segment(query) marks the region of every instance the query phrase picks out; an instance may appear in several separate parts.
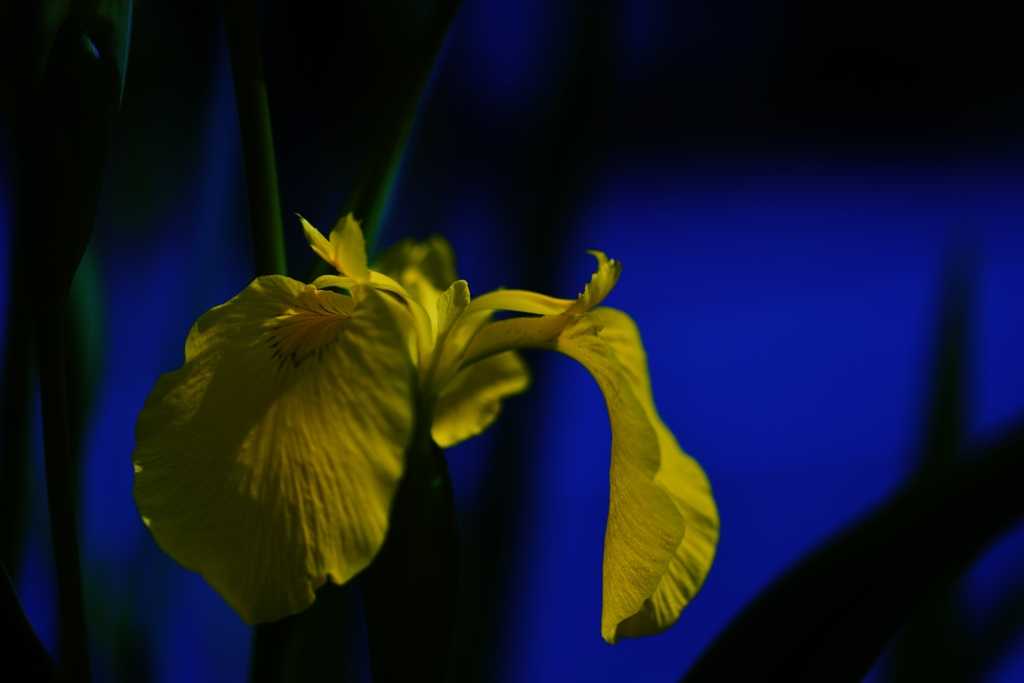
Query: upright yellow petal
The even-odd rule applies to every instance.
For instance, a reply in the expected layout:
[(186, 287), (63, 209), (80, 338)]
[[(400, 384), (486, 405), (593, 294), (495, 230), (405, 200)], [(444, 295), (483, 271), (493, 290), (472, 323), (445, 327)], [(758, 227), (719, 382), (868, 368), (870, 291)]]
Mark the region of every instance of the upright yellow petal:
[(391, 502), (404, 467), (404, 452), (412, 430), (415, 377), (405, 339), (381, 295), (362, 285), (354, 286), (358, 306), (348, 297), (278, 276), (260, 277), (237, 297), (201, 316), (189, 336), (185, 366), (160, 378), (139, 416), (136, 431), (134, 495), (140, 512), (160, 546), (185, 567), (200, 572), (248, 624), (275, 620), (306, 608), (314, 601), (314, 590), (328, 580), (343, 584), (369, 563), (383, 542)]
[(504, 399), (526, 390), (530, 382), (529, 370), (519, 354), (513, 351), (507, 351), (487, 358), (460, 371), (439, 396), (435, 407), (432, 434), (434, 440), (441, 448), (447, 448), (479, 434), (486, 430), (499, 416)]
[(337, 257), (332, 246), (327, 238), (317, 229), (308, 222), (303, 216), (299, 215), (300, 220), (305, 238), (314, 252), (337, 270), (341, 271), (341, 266), (340, 261)]
[(650, 385), (646, 356), (637, 327), (629, 316), (618, 310), (602, 307), (593, 310), (603, 325), (599, 335), (613, 351), (634, 394), (643, 406), (657, 434), (661, 459), (654, 481), (669, 493), (685, 523), (685, 535), (657, 589), (638, 613), (618, 625), (615, 637), (637, 637), (659, 633), (674, 624), (683, 609), (700, 589), (713, 563), (719, 536), (719, 516), (708, 479), (699, 464), (682, 450), (670, 430), (664, 425), (656, 410)]
[(330, 241), (340, 264), (340, 272), (361, 282), (366, 282), (369, 278), (365, 240), (359, 223), (350, 212), (341, 219), (331, 232)]
[[(433, 235), (422, 242), (409, 238), (400, 241), (383, 252), (378, 259), (374, 269), (391, 277), (405, 286), (414, 281), (422, 281), (427, 283), (438, 292), (445, 291), (457, 278), (454, 252), (449, 242), (441, 235)], [(426, 307), (428, 302), (420, 302)]]
[(451, 245), (441, 236), (435, 235), (421, 242), (417, 242), (411, 238), (400, 241), (382, 253), (373, 269), (397, 281), (429, 314), (436, 330), (437, 329), (436, 310), (437, 298), (457, 279), (454, 255)]
[(454, 325), (458, 322), (470, 303), (470, 295), (468, 285), (465, 280), (457, 280), (439, 296), (436, 303), (437, 315), (437, 335), (439, 340), (446, 338)]
[(329, 241), (319, 231), (301, 216), (299, 216), (306, 239), (313, 251), (330, 264), (340, 273), (359, 282), (366, 282), (369, 278), (366, 253), (365, 240), (359, 224), (350, 213), (341, 219), (331, 232)]

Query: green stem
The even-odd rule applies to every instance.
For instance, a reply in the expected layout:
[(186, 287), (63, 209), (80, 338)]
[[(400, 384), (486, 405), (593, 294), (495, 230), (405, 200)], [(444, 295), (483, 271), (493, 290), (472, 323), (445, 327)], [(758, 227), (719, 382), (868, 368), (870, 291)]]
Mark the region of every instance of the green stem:
[(63, 309), (35, 316), (39, 354), (38, 359), (48, 505), (60, 601), (64, 652), (64, 671), (67, 681), (90, 681), (90, 670), (75, 518), (75, 487), (71, 473), (70, 442), (63, 336)]
[(430, 436), (430, 408), (421, 407), (417, 414), (415, 434), (406, 455), (406, 469), (393, 502), (385, 541), (372, 563), (360, 576), (367, 630), (372, 680), (376, 683), (415, 681), (422, 683), (441, 683), (445, 680), (454, 630), (458, 587), (458, 531), (454, 498), (445, 455)]
[(257, 276), (287, 273), (272, 131), (253, 0), (223, 0), (223, 10), (239, 120), (245, 168), (255, 271)]
[(285, 666), (293, 632), (299, 619), (299, 615), (292, 615), (275, 622), (260, 624), (254, 628), (253, 641), (250, 656), (249, 683), (278, 683), (285, 680)]

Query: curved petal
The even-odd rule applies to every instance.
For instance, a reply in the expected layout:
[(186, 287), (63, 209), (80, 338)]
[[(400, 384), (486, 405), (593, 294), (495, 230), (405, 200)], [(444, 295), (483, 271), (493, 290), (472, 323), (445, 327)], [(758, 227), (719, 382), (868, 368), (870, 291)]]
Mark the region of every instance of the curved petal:
[(569, 315), (581, 314), (600, 304), (604, 300), (614, 287), (621, 273), (621, 263), (614, 260), (609, 260), (603, 252), (588, 249), (588, 253), (595, 256), (598, 262), (598, 268), (575, 303), (565, 313)]
[[(430, 318), (425, 310), (397, 283), (390, 278), (374, 271), (369, 271), (368, 282), (375, 290), (386, 293), (385, 300), (391, 308), (400, 308), (398, 319), (406, 322), (407, 341), (413, 358), (420, 364), (420, 359), (428, 356), (434, 334)], [(315, 279), (312, 285), (318, 288), (338, 288), (352, 291), (358, 281), (346, 276), (324, 275)], [(370, 287), (353, 290), (356, 292), (369, 291)]]
[(551, 297), (526, 290), (499, 289), (474, 298), (467, 312), (503, 310), (532, 314), (546, 315), (563, 313), (573, 305), (575, 301)]
[(556, 315), (564, 313), (571, 315), (578, 315), (601, 303), (614, 287), (621, 272), (621, 264), (613, 260), (609, 260), (604, 253), (592, 250), (587, 251), (598, 259), (598, 267), (583, 291), (575, 300), (561, 299), (525, 290), (501, 289), (481, 295), (473, 300), (466, 313), (472, 313), (488, 310), (503, 310), (542, 315)]
[(447, 448), (479, 434), (486, 430), (500, 415), (503, 399), (527, 390), (530, 383), (529, 369), (517, 352), (509, 351), (485, 359), (461, 371), (440, 395), (435, 406), (432, 433), (434, 441), (442, 448)]
[(493, 355), (510, 350), (526, 348), (540, 348), (555, 349), (559, 337), (573, 320), (565, 315), (551, 316), (512, 318), (489, 323), (480, 329), (472, 338), (461, 365), (463, 370), (475, 363)]
[(655, 480), (661, 466), (659, 435), (640, 399), (634, 394), (628, 370), (619, 362), (614, 351), (600, 335), (601, 320), (591, 312), (578, 316), (549, 316), (503, 320), (484, 327), (476, 336), (467, 353), (466, 363), (481, 362), (492, 354), (515, 348), (549, 348), (572, 357), (585, 366), (599, 384), (608, 408), (612, 434), (609, 512), (605, 541), (603, 577), (602, 636), (610, 643), (618, 642), (620, 624), (641, 611), (662, 582), (684, 537), (684, 520), (670, 495)]
[(708, 479), (699, 464), (680, 448), (675, 438), (659, 417), (653, 399), (645, 354), (637, 325), (622, 311), (602, 307), (592, 311), (602, 322), (600, 336), (612, 350), (625, 371), (625, 376), (634, 394), (643, 406), (658, 437), (661, 459), (655, 480), (670, 495), (685, 523), (685, 534), (664, 576), (653, 595), (645, 601), (642, 610), (617, 626), (616, 637), (637, 637), (659, 633), (674, 624), (683, 609), (700, 589), (713, 563), (719, 536), (719, 516)]
[(405, 340), (382, 296), (363, 284), (355, 286), (358, 306), (348, 297), (278, 276), (260, 277), (237, 297), (205, 314), (195, 324), (187, 342), (187, 361), (181, 369), (161, 377), (139, 416), (136, 431), (134, 494), (139, 510), (161, 548), (186, 567), (200, 572), (248, 624), (271, 621), (305, 609), (314, 601), (314, 590), (328, 579), (343, 584), (369, 563), (383, 542), (390, 505), (404, 466), (404, 452), (412, 430), (415, 377)]

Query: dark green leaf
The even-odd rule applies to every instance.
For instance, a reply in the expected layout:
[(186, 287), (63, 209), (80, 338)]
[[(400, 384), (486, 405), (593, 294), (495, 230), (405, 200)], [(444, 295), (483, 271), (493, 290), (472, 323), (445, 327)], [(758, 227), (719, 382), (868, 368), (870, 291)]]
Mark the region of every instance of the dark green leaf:
[[(915, 477), (922, 480), (939, 475), (954, 463), (961, 454), (963, 434), (967, 419), (966, 404), (967, 353), (974, 275), (973, 251), (957, 243), (949, 252), (943, 276), (937, 334), (938, 338), (926, 438)], [(934, 683), (966, 683), (968, 666), (965, 619), (959, 604), (954, 580), (937, 590), (911, 615), (888, 660), (888, 671), (893, 683), (927, 680)]]
[(28, 680), (44, 682), (50, 681), (55, 682), (63, 680), (59, 671), (33, 629), (22, 608), (15, 589), (4, 565), (0, 563), (0, 630), (3, 640), (1, 649), (4, 654), (0, 669), (5, 672), (4, 680)]
[(63, 22), (55, 38), (47, 61), (29, 148), (30, 168), (28, 182), (30, 218), (23, 223), (28, 234), (27, 244), (34, 284), (32, 291), (36, 315), (51, 316), (63, 313), (73, 277), (90, 238), (99, 198), (106, 155), (117, 110), (115, 101), (111, 100), (110, 67), (105, 63), (97, 45), (90, 39), (84, 21), (73, 11)]
[(1024, 428), (946, 470), (915, 485), (890, 504), (807, 559), (762, 594), (704, 654), (684, 680), (688, 683), (782, 681), (861, 681), (884, 648), (921, 601), (965, 569), (994, 540), (1024, 514)]
[(73, 8), (82, 17), (90, 39), (97, 49), (106, 72), (105, 80), (115, 113), (119, 108), (123, 91), (128, 58), (132, 17), (132, 0), (76, 0), (71, 3)]
[[(366, 237), (368, 253), (372, 257), (376, 250), (380, 226), (426, 89), (450, 27), (461, 4), (461, 0), (434, 0), (420, 33), (420, 38), (407, 70), (397, 87), (394, 104), (389, 111), (382, 135), (373, 148), (335, 219), (335, 224), (351, 212), (360, 222)], [(307, 275), (307, 282), (329, 272), (329, 266), (318, 258)]]

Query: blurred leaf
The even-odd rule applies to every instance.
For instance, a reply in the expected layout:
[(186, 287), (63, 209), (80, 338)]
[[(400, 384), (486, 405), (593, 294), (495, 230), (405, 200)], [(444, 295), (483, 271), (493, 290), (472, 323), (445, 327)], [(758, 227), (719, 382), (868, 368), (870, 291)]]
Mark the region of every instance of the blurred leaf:
[[(961, 454), (963, 435), (967, 419), (966, 401), (967, 355), (975, 265), (972, 250), (956, 243), (948, 250), (941, 289), (937, 331), (938, 339), (925, 445), (914, 477), (924, 479), (939, 475), (955, 463)], [(897, 641), (889, 661), (889, 672), (893, 682), (927, 680), (936, 683), (966, 683), (968, 665), (964, 621), (954, 579), (934, 592), (911, 616)]]
[(1017, 585), (1009, 594), (1003, 596), (995, 614), (979, 629), (979, 633), (975, 640), (977, 647), (968, 654), (963, 681), (977, 681), (988, 680), (987, 674), (992, 666), (1014, 645), (1024, 629), (1024, 585)]
[(254, 0), (222, 0), (226, 33), (242, 144), (255, 274), (259, 276), (274, 274), (286, 274), (287, 270), (274, 145), (256, 17)]
[(22, 608), (14, 586), (4, 565), (0, 563), (0, 634), (4, 656), (0, 666), (0, 670), (5, 671), (4, 680), (63, 681), (59, 671), (29, 622)]
[(27, 260), (27, 224), (33, 223), (27, 206), (25, 181), (29, 164), (27, 150), (33, 103), (45, 65), (47, 51), (64, 13), (59, 2), (6, 1), (0, 3), (0, 95), (10, 129), (13, 155), (14, 185), (10, 238), (10, 260), (6, 271), (7, 299), (3, 376), (3, 440), (0, 446), (0, 557), (8, 566), (19, 567), (26, 530), (28, 499), (27, 465), (31, 451), (29, 433), (30, 371), (34, 361)]
[[(396, 87), (396, 96), (381, 137), (373, 147), (354, 184), (335, 218), (335, 224), (351, 212), (360, 222), (366, 237), (367, 247), (371, 260), (375, 253), (379, 237), (379, 231), (423, 97), (451, 25), (461, 4), (461, 0), (434, 0), (420, 33), (420, 38), (404, 77)], [(307, 282), (329, 272), (329, 265), (317, 258), (307, 275)]]
[(954, 464), (944, 472), (914, 485), (890, 504), (811, 556), (769, 588), (730, 625), (683, 680), (689, 683), (744, 681), (861, 681), (894, 634), (926, 597), (965, 569), (994, 540), (1024, 513), (1024, 430), (1017, 430), (997, 443), (974, 454), (967, 462)]
[(96, 44), (91, 41), (82, 18), (73, 11), (60, 26), (48, 58), (28, 152), (30, 163), (28, 186), (29, 209), (32, 220), (23, 223), (27, 238), (36, 314), (47, 316), (63, 313), (73, 277), (90, 238), (100, 193), (107, 149), (116, 115), (116, 104), (109, 99), (110, 88), (109, 71)]
[(28, 508), (29, 472), (28, 464), (31, 450), (29, 406), (31, 399), (30, 371), (34, 361), (31, 316), (28, 300), (28, 284), (14, 277), (24, 269), (15, 264), (9, 286), (3, 378), (3, 430), (0, 455), (0, 560), (12, 567), (19, 567), (27, 530), (26, 525)]
[(114, 110), (119, 109), (124, 86), (129, 48), (132, 17), (132, 0), (72, 0), (71, 7), (83, 18), (89, 37), (97, 49), (107, 72), (106, 78), (109, 89), (109, 96), (114, 99)]
[(407, 456), (406, 470), (394, 500), (386, 539), (374, 562), (360, 575), (368, 633), (372, 676), (375, 683), (414, 681), (431, 683), (444, 681), (449, 658), (456, 613), (458, 560), (458, 534), (453, 493), (444, 454), (427, 434), (415, 441)]
[(65, 352), (67, 360), (68, 409), (71, 432), (71, 448), (74, 482), (80, 482), (78, 469), (82, 459), (82, 443), (89, 411), (100, 377), (100, 370), (103, 359), (103, 313), (99, 261), (94, 243), (90, 243), (75, 274), (70, 291), (65, 329)]
[(938, 340), (928, 428), (919, 470), (921, 476), (927, 476), (952, 464), (960, 453), (967, 414), (965, 403), (966, 393), (968, 337), (972, 307), (973, 285), (976, 269), (972, 251), (959, 245), (950, 249), (943, 275), (937, 335)]

